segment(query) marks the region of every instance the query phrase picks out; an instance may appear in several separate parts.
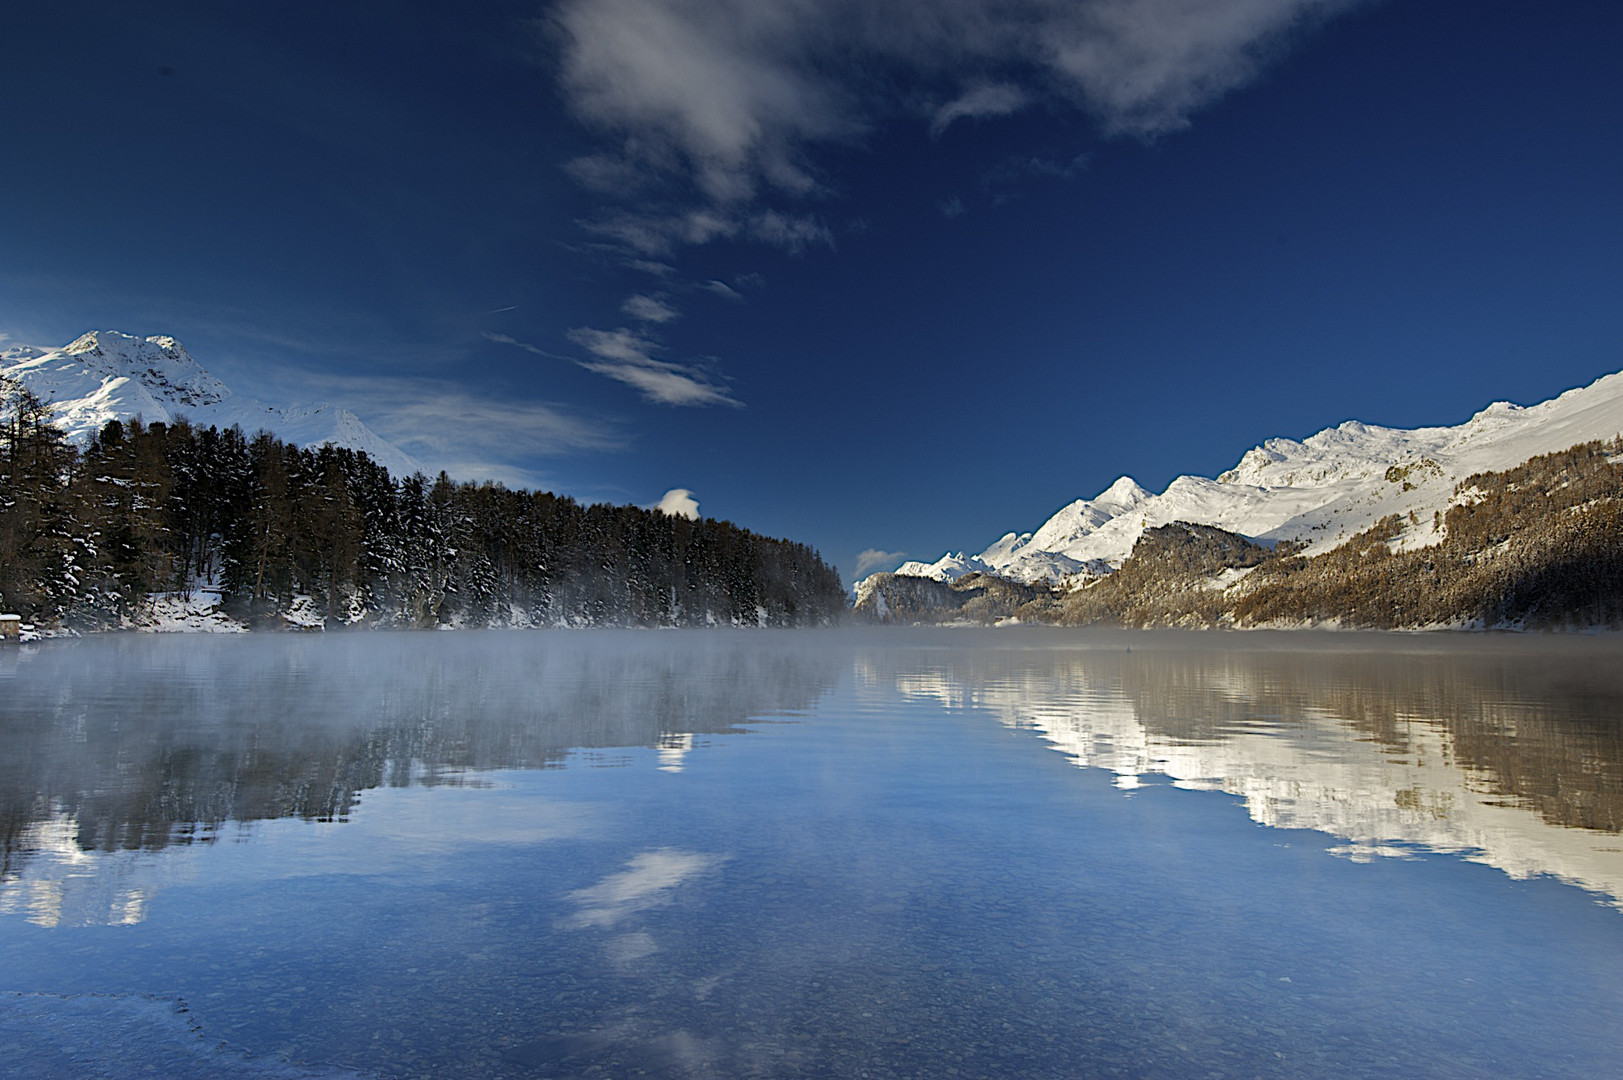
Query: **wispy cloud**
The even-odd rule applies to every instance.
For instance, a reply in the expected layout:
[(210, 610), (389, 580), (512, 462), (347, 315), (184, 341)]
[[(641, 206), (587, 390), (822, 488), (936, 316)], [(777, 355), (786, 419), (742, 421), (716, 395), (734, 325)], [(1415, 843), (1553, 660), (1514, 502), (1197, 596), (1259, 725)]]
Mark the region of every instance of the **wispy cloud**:
[(711, 280), (703, 283), (698, 287), (715, 295), (734, 301), (743, 301), (743, 295), (727, 283), (717, 280)]
[(673, 209), (659, 211), (639, 210), (615, 210), (596, 219), (579, 221), (582, 228), (643, 258), (639, 262), (650, 261), (645, 257), (668, 257), (682, 247), (703, 245), (718, 239), (731, 239), (739, 234), (741, 226), (733, 215), (706, 208)]
[(1030, 96), (1019, 87), (1006, 83), (983, 83), (966, 90), (963, 94), (937, 109), (930, 124), (931, 135), (938, 136), (957, 120), (1004, 116), (1018, 111), (1030, 103)]
[(796, 253), (813, 246), (834, 247), (832, 232), (821, 223), (807, 216), (786, 214), (771, 210), (750, 217), (747, 228), (748, 234), (755, 241)]
[[(1106, 134), (1149, 139), (1185, 127), (1195, 113), (1253, 80), (1306, 30), (1366, 0), (920, 0), (877, 5), (861, 0), (562, 0), (546, 23), (560, 49), (560, 84), (577, 118), (603, 136), (602, 148), (569, 164), (570, 175), (598, 195), (636, 198), (638, 209), (608, 212), (587, 226), (643, 258), (721, 239), (745, 240), (797, 249), (831, 242), (826, 227), (783, 206), (831, 191), (815, 161), (821, 148), (857, 142), (881, 120), (920, 115), (937, 136), (959, 120), (1002, 117), (1037, 104), (1086, 112)], [(671, 193), (664, 208), (648, 209), (653, 188)]]
[(833, 246), (833, 234), (829, 228), (811, 216), (770, 210), (742, 214), (726, 207), (705, 206), (693, 208), (612, 210), (597, 218), (579, 221), (581, 228), (636, 256), (629, 264), (644, 270), (654, 258), (668, 258), (684, 247), (702, 246), (716, 241), (747, 240), (798, 254), (811, 246)]
[(490, 341), (496, 343), (510, 345), (540, 356), (550, 358), (562, 358), (535, 345), (520, 341), (508, 335), (492, 332), (483, 332), (481, 336)]
[(658, 354), (665, 350), (660, 343), (640, 331), (623, 328), (608, 331), (589, 328), (576, 328), (568, 332), (569, 339), (592, 355), (593, 359), (576, 361), (586, 369), (634, 387), (649, 401), (672, 406), (743, 405), (716, 376), (698, 366), (660, 359)]
[(1290, 44), (1290, 36), (1364, 0), (1100, 0), (1087, 5), (1069, 5), (1076, 13), (1044, 34), (1045, 64), (1068, 91), (1099, 117), (1108, 133), (1146, 137), (1184, 128), (1194, 113), (1249, 82)]
[(447, 380), (397, 376), (334, 376), (311, 373), (305, 381), (358, 412), (370, 427), (435, 471), (442, 469), (458, 479), (495, 479), (514, 487), (557, 487), (556, 480), (519, 463), (539, 458), (563, 458), (585, 453), (626, 451), (631, 437), (619, 424), (549, 402), (475, 395)]
[(644, 294), (635, 294), (622, 303), (621, 309), (624, 314), (641, 321), (659, 324), (670, 322), (680, 317), (680, 312), (661, 298)]
[(647, 181), (644, 171), (631, 161), (608, 154), (595, 154), (574, 159), (564, 164), (564, 171), (584, 188), (598, 193), (622, 196), (644, 189)]
[(905, 551), (887, 551), (871, 548), (858, 553), (855, 568), (855, 577), (861, 578), (878, 569), (898, 565), (908, 556)]
[(625, 265), (629, 268), (661, 278), (670, 277), (676, 273), (676, 268), (670, 264), (651, 260), (638, 260), (629, 260)]
[[(649, 402), (680, 406), (742, 405), (710, 363), (672, 361), (662, 342), (645, 332), (677, 317), (667, 296), (698, 289), (738, 300), (738, 282), (684, 282), (676, 268), (682, 251), (707, 245), (756, 244), (795, 254), (836, 246), (821, 208), (840, 193), (821, 163), (832, 149), (857, 147), (883, 124), (917, 124), (938, 138), (963, 121), (989, 122), (1034, 108), (1085, 113), (1106, 136), (1152, 139), (1187, 126), (1195, 114), (1251, 81), (1306, 32), (1336, 14), (1370, 0), (903, 0), (875, 5), (871, 0), (557, 0), (538, 24), (553, 47), (554, 71), (566, 103), (597, 144), (563, 168), (594, 201), (577, 223), (589, 236), (580, 249), (659, 277), (656, 293), (628, 298), (621, 311), (641, 329), (576, 327), (567, 336), (589, 355), (580, 366), (633, 387)], [(979, 181), (999, 200), (1032, 178), (1071, 178), (1086, 159), (1063, 155), (1011, 158)], [(964, 199), (953, 197), (937, 205), (947, 218), (964, 213)]]
[(562, 455), (584, 451), (620, 450), (628, 446), (624, 433), (614, 430), (607, 422), (579, 416), (551, 403), (485, 399), (441, 386), (430, 388), (424, 385), (421, 399), (400, 399), (382, 406), (373, 398), (378, 424), (395, 438), (445, 453), (456, 447), (482, 447), (508, 459), (516, 455)]
[(1006, 185), (1032, 179), (1072, 180), (1087, 170), (1090, 159), (1085, 153), (1063, 161), (1035, 155), (1019, 155), (1007, 157), (985, 169), (981, 177), (982, 183), (988, 186)]

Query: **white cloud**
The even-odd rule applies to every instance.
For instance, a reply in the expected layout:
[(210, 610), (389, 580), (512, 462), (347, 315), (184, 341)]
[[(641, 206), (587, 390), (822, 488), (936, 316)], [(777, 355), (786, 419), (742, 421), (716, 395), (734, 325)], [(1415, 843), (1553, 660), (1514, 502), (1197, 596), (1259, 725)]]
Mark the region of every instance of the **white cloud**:
[(577, 328), (569, 332), (570, 339), (604, 361), (628, 364), (653, 364), (658, 363), (651, 356), (662, 348), (656, 341), (639, 331), (622, 328), (611, 331), (603, 331), (587, 328)]
[(855, 577), (861, 578), (880, 568), (898, 565), (906, 558), (907, 553), (903, 551), (892, 552), (869, 548), (858, 554), (855, 569)]
[(744, 296), (736, 290), (720, 280), (710, 280), (697, 287), (721, 297), (736, 301), (742, 301)]
[(568, 333), (569, 339), (594, 356), (592, 360), (575, 361), (584, 368), (634, 387), (648, 400), (661, 404), (684, 406), (722, 405), (743, 407), (727, 387), (701, 368), (659, 359), (656, 354), (663, 351), (663, 346), (641, 332), (624, 328), (608, 331), (577, 327)]
[(699, 520), (699, 504), (689, 489), (677, 488), (667, 491), (653, 508), (669, 516), (678, 516), (693, 520)]
[(575, 112), (588, 123), (625, 138), (624, 158), (662, 172), (680, 168), (715, 202), (750, 199), (763, 182), (800, 194), (816, 186), (797, 159), (801, 143), (837, 136), (849, 121), (837, 101), (842, 92), (811, 67), (800, 43), (803, 32), (819, 21), (814, 6), (792, 0), (570, 0), (557, 8), (553, 21), (564, 42), (561, 79)]
[(1187, 126), (1191, 114), (1254, 79), (1263, 65), (1285, 46), (1287, 35), (1353, 5), (1356, 0), (1096, 0), (1049, 39), (1047, 60), (1055, 73), (1075, 91), (1111, 133), (1150, 136)]
[[(1036, 107), (1089, 114), (1106, 135), (1151, 139), (1186, 126), (1193, 115), (1253, 80), (1304, 32), (1365, 0), (886, 0), (557, 0), (540, 24), (556, 46), (556, 76), (568, 106), (598, 144), (563, 167), (597, 201), (578, 224), (593, 237), (589, 249), (660, 278), (661, 295), (630, 297), (621, 310), (638, 324), (657, 327), (677, 316), (664, 296), (691, 287), (737, 300), (740, 291), (719, 281), (682, 285), (672, 265), (682, 249), (713, 244), (760, 244), (795, 253), (834, 245), (834, 232), (806, 206), (836, 193), (816, 161), (829, 148), (856, 146), (882, 123), (915, 123), (939, 137), (960, 120), (989, 121)], [(648, 401), (666, 405), (742, 407), (725, 380), (706, 364), (670, 361), (661, 342), (639, 330), (580, 327), (568, 336), (590, 356), (572, 362), (634, 388)], [(1074, 177), (1086, 159), (1010, 158), (981, 179), (998, 201), (1035, 177)], [(937, 205), (948, 218), (962, 214), (966, 203), (955, 196)]]
[(613, 212), (599, 219), (579, 222), (583, 228), (642, 256), (668, 257), (681, 247), (703, 245), (718, 239), (732, 239), (745, 229), (745, 222), (734, 214), (705, 207), (659, 212), (642, 210)]
[(931, 135), (938, 136), (957, 120), (1009, 115), (1029, 104), (1030, 96), (1019, 87), (1005, 83), (982, 83), (966, 91), (957, 98), (936, 110), (930, 126)]
[(680, 312), (662, 299), (644, 294), (637, 294), (628, 298), (621, 306), (622, 312), (633, 318), (647, 322), (661, 324), (672, 321), (680, 317)]
[(811, 245), (833, 246), (833, 237), (830, 231), (820, 223), (804, 215), (787, 215), (771, 210), (752, 216), (748, 224), (748, 234), (756, 241), (797, 253)]
[[(604, 148), (569, 164), (571, 175), (595, 192), (638, 199), (639, 210), (608, 214), (587, 227), (646, 257), (725, 237), (798, 248), (831, 242), (826, 229), (804, 217), (749, 208), (828, 192), (812, 159), (822, 146), (854, 142), (881, 120), (921, 114), (936, 135), (960, 119), (998, 117), (1039, 103), (1089, 112), (1107, 134), (1149, 138), (1185, 127), (1192, 115), (1252, 80), (1303, 31), (1366, 0), (897, 0), (877, 6), (869, 0), (562, 0), (548, 23), (560, 48), (560, 84), (576, 116), (604, 136)], [(655, 183), (676, 194), (664, 209), (648, 210), (647, 187)]]
[(553, 355), (538, 347), (515, 339), (508, 335), (486, 331), (481, 336), (492, 342), (511, 345), (540, 356), (549, 357)]
[(500, 334), (487, 332), (482, 336), (491, 341), (514, 346), (542, 357), (567, 360), (584, 368), (634, 387), (648, 400), (660, 404), (688, 406), (721, 405), (744, 407), (717, 376), (698, 366), (663, 360), (656, 355), (665, 349), (658, 341), (641, 331), (624, 328), (608, 331), (577, 327), (568, 332), (569, 339), (593, 355), (591, 360), (562, 357), (534, 345)]
[[(798, 253), (810, 246), (834, 246), (831, 230), (810, 216), (770, 210), (743, 214), (729, 208), (709, 206), (685, 209), (614, 211), (594, 220), (580, 220), (581, 227), (641, 257), (668, 257), (684, 246), (699, 246), (718, 241), (744, 239)], [(630, 264), (643, 270), (649, 258), (636, 258)]]
[(622, 195), (641, 190), (646, 184), (645, 171), (624, 158), (608, 154), (596, 154), (582, 157), (565, 163), (563, 171), (584, 188), (602, 194)]

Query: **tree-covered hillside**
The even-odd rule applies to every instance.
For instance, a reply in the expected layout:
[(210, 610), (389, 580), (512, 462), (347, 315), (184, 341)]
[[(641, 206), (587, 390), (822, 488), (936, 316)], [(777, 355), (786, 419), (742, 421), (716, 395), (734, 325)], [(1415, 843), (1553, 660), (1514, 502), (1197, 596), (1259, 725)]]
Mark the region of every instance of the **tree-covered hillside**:
[(1623, 623), (1623, 463), (1623, 441), (1589, 443), (1534, 458), (1511, 470), (1473, 475), (1461, 484), (1456, 504), (1441, 516), (1441, 544), (1408, 549), (1399, 541), (1405, 527), (1425, 524), (1388, 517), (1336, 549), (1311, 560), (1295, 556), (1268, 561), (1235, 595), (1231, 616), (1242, 625), (1333, 621), (1356, 626), (1380, 628), (1469, 623), (1485, 626), (1602, 626)]
[(173, 424), (109, 423), (81, 454), (50, 422), (50, 408), (15, 382), (0, 383), (0, 607), (43, 623), (85, 629), (118, 626), (138, 616), (150, 596), (204, 580), (218, 582), (226, 611), (248, 621), (276, 622), (297, 603), (331, 622), (380, 626), (811, 624), (835, 619), (845, 606), (838, 574), (805, 545), (760, 536), (723, 521), (693, 521), (631, 506), (583, 505), (567, 497), (417, 475), (397, 480), (362, 453), (340, 448), (301, 449), (272, 437)]
[[(1043, 589), (1026, 602), (979, 610), (971, 603), (987, 591), (985, 574), (971, 588), (893, 575), (876, 575), (866, 583), (857, 614), (881, 621), (991, 621), (1012, 616), (1024, 621), (1157, 627), (1338, 626), (1383, 629), (1453, 626), (1509, 628), (1623, 626), (1623, 440), (1592, 442), (1533, 458), (1510, 470), (1472, 475), (1460, 484), (1449, 509), (1432, 520), (1389, 516), (1330, 551), (1309, 557), (1290, 542), (1266, 549), (1246, 538), (1211, 526), (1177, 522), (1144, 531), (1129, 557), (1116, 573)], [(1404, 483), (1406, 470), (1392, 469), (1389, 480)]]

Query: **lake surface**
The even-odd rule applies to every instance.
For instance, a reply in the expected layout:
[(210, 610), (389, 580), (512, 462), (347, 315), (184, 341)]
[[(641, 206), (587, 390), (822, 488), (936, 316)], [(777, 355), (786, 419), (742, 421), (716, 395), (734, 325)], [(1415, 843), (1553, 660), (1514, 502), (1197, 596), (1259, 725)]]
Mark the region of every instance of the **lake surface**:
[(1623, 643), (1613, 638), (1108, 634), (1037, 631), (470, 633), (219, 638), (123, 636), (0, 651), (0, 1077), (1193, 1077), (1623, 1077)]

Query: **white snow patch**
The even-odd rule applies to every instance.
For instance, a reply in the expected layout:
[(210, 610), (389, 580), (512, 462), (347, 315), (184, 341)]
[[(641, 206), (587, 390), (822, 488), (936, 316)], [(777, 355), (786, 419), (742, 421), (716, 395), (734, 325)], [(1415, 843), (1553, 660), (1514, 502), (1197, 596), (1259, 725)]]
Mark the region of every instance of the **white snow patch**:
[(128, 628), (151, 633), (244, 633), (249, 628), (219, 611), (221, 595), (217, 588), (198, 588), (180, 592), (154, 594), (138, 614), (130, 620)]

